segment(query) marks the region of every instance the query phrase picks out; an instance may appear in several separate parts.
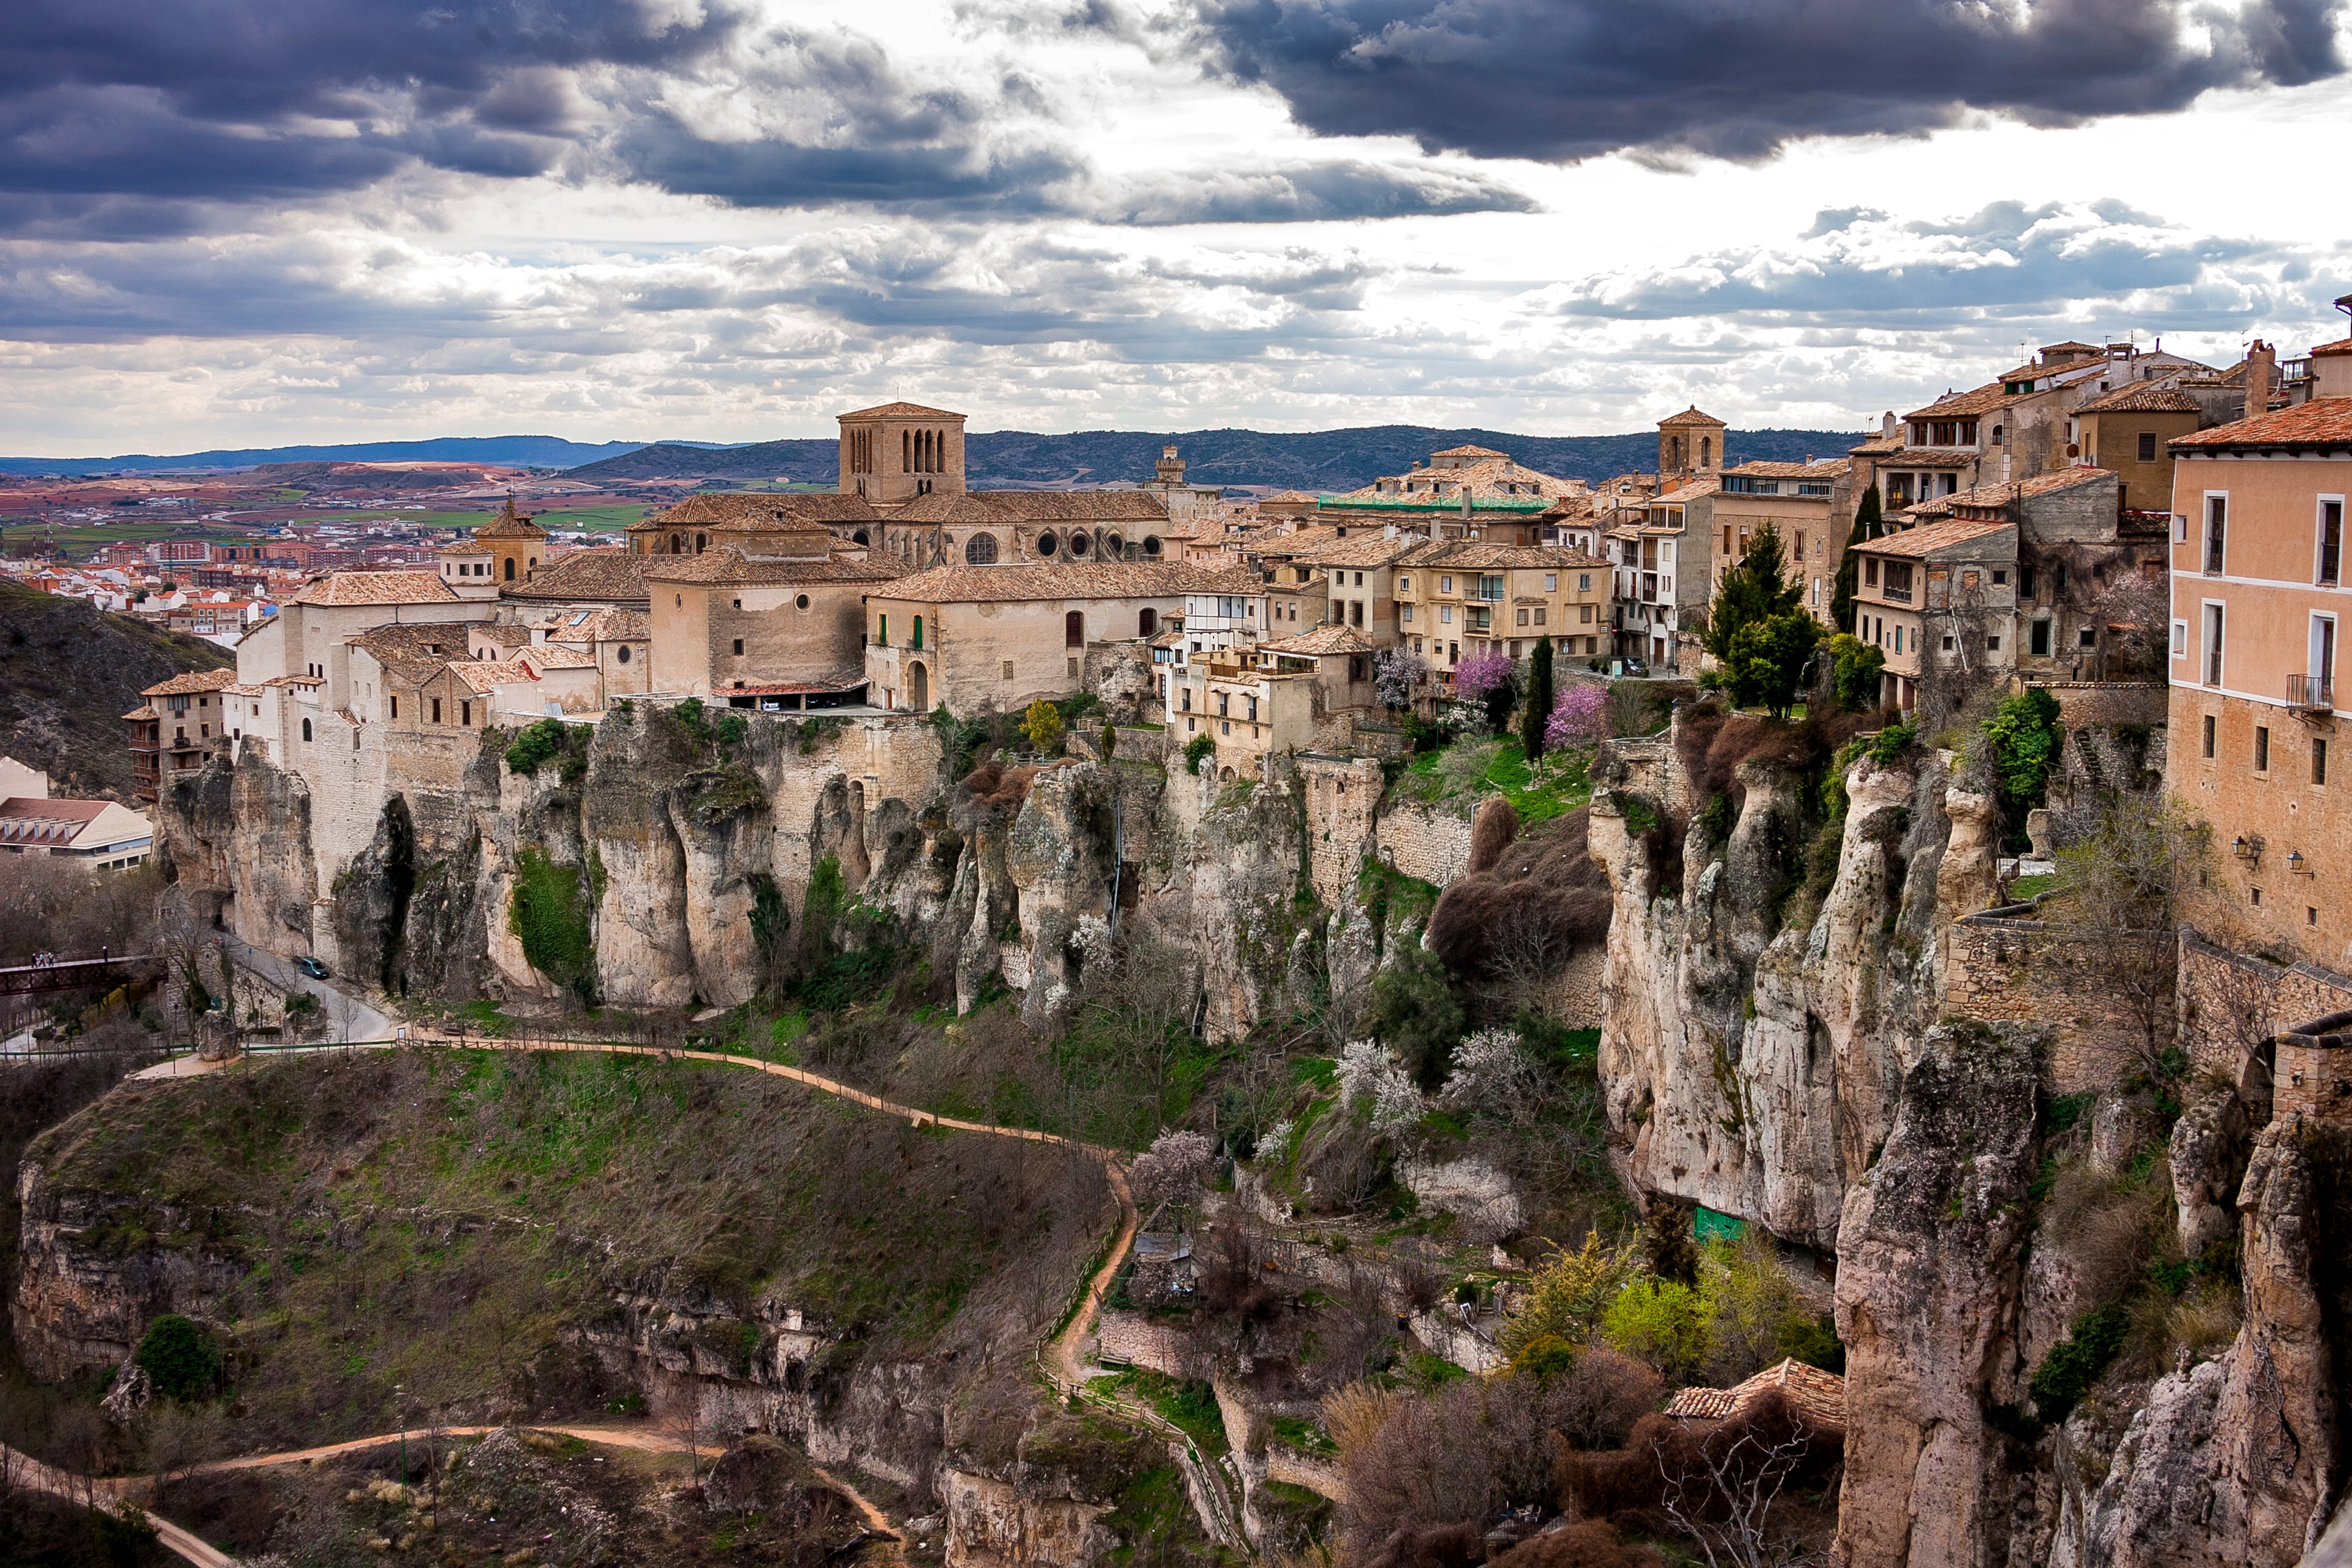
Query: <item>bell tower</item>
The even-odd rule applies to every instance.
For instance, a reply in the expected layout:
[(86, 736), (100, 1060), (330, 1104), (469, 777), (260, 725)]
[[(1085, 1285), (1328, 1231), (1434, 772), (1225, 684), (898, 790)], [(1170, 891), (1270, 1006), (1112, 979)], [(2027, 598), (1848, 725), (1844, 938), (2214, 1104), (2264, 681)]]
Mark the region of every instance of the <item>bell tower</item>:
[(923, 494), (965, 492), (963, 427), (967, 416), (898, 401), (839, 416), (840, 436), (838, 492), (859, 496), (877, 507), (895, 507)]
[(1661, 479), (1701, 478), (1719, 472), (1724, 465), (1724, 437), (1727, 427), (1724, 422), (1692, 406), (1658, 423), (1659, 439), (1658, 472)]

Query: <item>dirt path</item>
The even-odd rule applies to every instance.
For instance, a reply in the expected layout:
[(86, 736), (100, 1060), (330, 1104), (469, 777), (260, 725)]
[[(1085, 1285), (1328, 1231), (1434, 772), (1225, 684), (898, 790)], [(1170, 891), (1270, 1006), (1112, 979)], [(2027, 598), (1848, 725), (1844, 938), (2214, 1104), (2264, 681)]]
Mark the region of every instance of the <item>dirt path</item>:
[[(926, 1126), (1070, 1147), (1100, 1161), (1120, 1210), (1120, 1225), (1105, 1262), (1087, 1282), (1084, 1301), (1068, 1324), (1044, 1347), (1039, 1360), (1057, 1391), (1066, 1394), (1080, 1387), (1077, 1349), (1098, 1319), (1103, 1300), (1140, 1222), (1118, 1152), (1040, 1131), (971, 1121), (895, 1102), (802, 1068), (728, 1053), (594, 1041), (512, 1041), (420, 1032), (404, 1042), (366, 1042), (381, 1048), (395, 1045), (634, 1055), (709, 1062), (756, 1070), (848, 1100), (919, 1128)], [(540, 1426), (527, 1428), (559, 1433), (589, 1441), (656, 1452), (683, 1452), (685, 1447), (655, 1428)], [(394, 1434), (307, 1448), (218, 1461), (200, 1468), (210, 1470), (263, 1468), (335, 1457), (398, 1440)], [(200, 1568), (231, 1568), (233, 1561), (183, 1529), (149, 1514), (164, 1545)], [(851, 1499), (873, 1532), (888, 1538), (893, 1563), (904, 1564), (904, 1548), (882, 1511), (848, 1483), (814, 1466), (816, 1475)], [(138, 1477), (100, 1483), (100, 1490), (114, 1496)], [(451, 1436), (485, 1435), (494, 1427), (445, 1427)], [(18, 1461), (71, 1486), (71, 1480), (20, 1457)]]
[[(119, 1507), (132, 1479), (113, 1478), (85, 1484), (78, 1478), (66, 1474), (17, 1451), (0, 1446), (0, 1461), (12, 1482), (55, 1496), (78, 1506)], [(199, 1568), (236, 1568), (236, 1561), (182, 1527), (144, 1510), (138, 1510), (166, 1549)]]

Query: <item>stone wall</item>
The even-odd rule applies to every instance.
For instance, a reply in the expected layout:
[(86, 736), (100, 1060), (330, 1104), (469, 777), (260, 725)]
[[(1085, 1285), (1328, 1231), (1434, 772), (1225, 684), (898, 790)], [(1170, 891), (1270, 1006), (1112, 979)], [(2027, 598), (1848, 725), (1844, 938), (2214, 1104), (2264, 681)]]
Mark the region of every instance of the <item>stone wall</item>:
[(1385, 782), (1380, 763), (1369, 759), (1304, 753), (1297, 760), (1297, 772), (1307, 816), (1309, 875), (1318, 900), (1328, 908), (1339, 908), (1343, 889), (1353, 884), (1364, 858), (1374, 852), (1381, 825), (1379, 808)]
[(1398, 871), (1443, 888), (1467, 872), (1471, 835), (1470, 820), (1438, 806), (1402, 804), (1381, 814), (1376, 844), (1379, 858)]
[[(1945, 950), (1945, 1012), (1979, 1021), (2047, 1026), (2052, 1045), (2044, 1070), (2047, 1091), (2062, 1095), (2110, 1089), (2133, 1068), (2149, 1037), (2147, 1022), (2136, 1012), (2129, 984), (2117, 982), (2118, 944), (2150, 941), (2119, 932), (2062, 931), (2039, 921), (1980, 914), (1960, 917), (1949, 927)], [(2171, 1035), (2170, 986), (2160, 998), (2152, 993), (2138, 1007), (2161, 1009), (2163, 1016), (2155, 1026), (2168, 1044)], [(2168, 963), (2168, 956), (2150, 952), (2144, 960), (2131, 960), (2135, 975), (2150, 973), (2146, 964)], [(2168, 950), (2170, 939), (2154, 939)]]
[(2104, 726), (2158, 726), (2166, 723), (2170, 689), (2161, 682), (2046, 680), (2021, 675), (2012, 679), (2012, 688), (2046, 690), (2059, 704), (2062, 722), (2067, 729)]
[(2235, 1081), (2241, 1079), (2247, 1057), (2280, 1034), (2331, 1014), (2352, 1009), (2352, 980), (2304, 961), (2286, 965), (2228, 950), (2191, 934), (2183, 940), (2179, 982), (2181, 1043), (2194, 1067), (2217, 1071)]
[(1175, 1377), (1190, 1376), (1192, 1363), (1187, 1338), (1181, 1331), (1156, 1321), (1140, 1312), (1106, 1309), (1099, 1314), (1098, 1357), (1119, 1357), (1133, 1364)]

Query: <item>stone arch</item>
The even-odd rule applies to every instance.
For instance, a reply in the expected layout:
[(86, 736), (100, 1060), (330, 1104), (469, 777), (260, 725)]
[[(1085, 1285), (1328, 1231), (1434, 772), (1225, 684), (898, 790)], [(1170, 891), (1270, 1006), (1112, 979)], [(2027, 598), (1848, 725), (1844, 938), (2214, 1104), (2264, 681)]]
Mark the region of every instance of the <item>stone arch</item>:
[(707, 533), (698, 531), (694, 537), (694, 552), (698, 555), (707, 549)]
[(1147, 535), (1142, 543), (1142, 552), (1146, 557), (1155, 559), (1161, 555), (1163, 547), (1160, 538), (1156, 535)]
[(1157, 635), (1157, 612), (1152, 606), (1144, 606), (1139, 612), (1139, 636), (1146, 639)]
[(1082, 611), (1074, 610), (1066, 612), (1065, 619), (1066, 648), (1082, 648), (1085, 645), (1085, 617)]
[(870, 546), (870, 536), (868, 531), (862, 528), (854, 531), (852, 535), (852, 542), (856, 544), (861, 546)]
[(1219, 776), (1221, 783), (1234, 783), (1236, 779), (1235, 770), (1230, 766), (1226, 766), (1221, 769)]
[(982, 532), (971, 536), (963, 549), (966, 563), (979, 565), (996, 563), (999, 558), (997, 541), (992, 534)]
[(929, 709), (928, 670), (921, 662), (911, 664), (908, 670), (910, 706), (916, 711), (926, 711)]

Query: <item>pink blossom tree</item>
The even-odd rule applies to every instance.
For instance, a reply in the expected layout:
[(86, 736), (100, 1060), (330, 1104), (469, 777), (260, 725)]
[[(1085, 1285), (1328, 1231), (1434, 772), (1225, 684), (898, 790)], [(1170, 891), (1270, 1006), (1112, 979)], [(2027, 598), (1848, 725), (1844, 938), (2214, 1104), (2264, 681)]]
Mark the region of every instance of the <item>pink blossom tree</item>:
[(1602, 687), (1579, 684), (1564, 689), (1547, 723), (1545, 736), (1547, 747), (1594, 745), (1608, 738), (1610, 728), (1608, 713), (1609, 700)]

